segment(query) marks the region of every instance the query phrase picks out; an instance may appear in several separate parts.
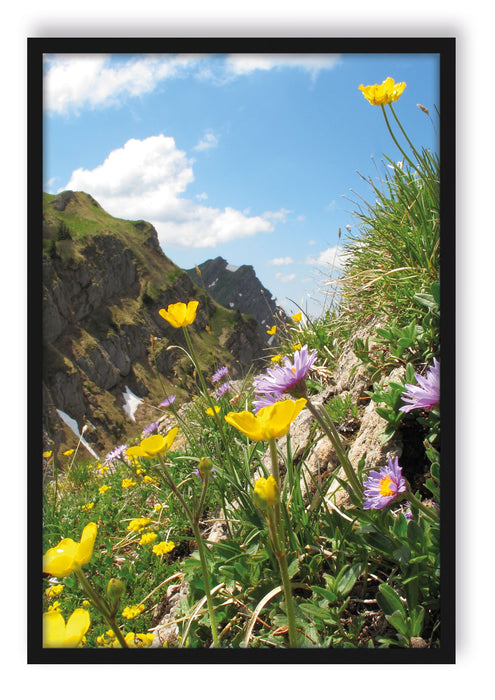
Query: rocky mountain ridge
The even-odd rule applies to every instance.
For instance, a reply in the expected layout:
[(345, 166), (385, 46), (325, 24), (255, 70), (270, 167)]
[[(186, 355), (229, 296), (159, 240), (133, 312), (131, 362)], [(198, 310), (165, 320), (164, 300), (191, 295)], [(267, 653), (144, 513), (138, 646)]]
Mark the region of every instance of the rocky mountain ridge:
[(264, 329), (278, 323), (282, 318), (286, 320), (284, 312), (277, 304), (270, 291), (263, 286), (251, 265), (234, 266), (230, 264), (223, 258), (219, 256), (214, 259), (209, 259), (196, 267), (186, 271), (193, 281), (204, 288), (213, 299), (226, 308), (237, 309), (242, 313), (248, 313), (254, 316)]
[[(60, 418), (60, 411), (70, 416), (81, 428), (86, 425), (85, 439), (101, 454), (157, 418), (156, 409), (167, 393), (174, 393), (185, 400), (198, 389), (188, 358), (180, 348), (185, 345), (182, 329), (175, 329), (160, 317), (158, 311), (172, 303), (196, 299), (200, 301), (196, 318), (190, 329), (194, 345), (205, 375), (211, 374), (221, 364), (227, 364), (232, 378), (244, 376), (251, 366), (260, 366), (267, 336), (253, 316), (243, 315), (240, 311), (223, 308), (193, 282), (190, 276), (171, 261), (161, 249), (156, 230), (147, 222), (112, 218), (88, 193), (67, 191), (57, 195), (45, 195), (43, 221), (43, 433), (55, 446), (73, 446), (74, 437)], [(133, 420), (126, 414), (123, 394), (128, 391), (142, 399)]]

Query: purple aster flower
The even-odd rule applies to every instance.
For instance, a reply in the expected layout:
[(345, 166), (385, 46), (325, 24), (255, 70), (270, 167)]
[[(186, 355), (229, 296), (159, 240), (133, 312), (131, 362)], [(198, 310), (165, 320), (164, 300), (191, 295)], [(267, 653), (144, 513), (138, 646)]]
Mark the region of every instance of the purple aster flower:
[(157, 422), (152, 422), (154, 423), (150, 424), (143, 429), (143, 433), (144, 435), (149, 436), (159, 428), (159, 423)]
[(369, 472), (367, 481), (364, 484), (364, 509), (380, 509), (386, 506), (394, 500), (398, 494), (406, 491), (406, 484), (405, 480), (402, 476), (402, 469), (398, 463), (398, 456), (393, 459), (388, 456), (388, 464), (378, 470), (374, 470)]
[(253, 407), (255, 414), (262, 408), (273, 405), (276, 402), (281, 400), (293, 398), (288, 394), (270, 394), (259, 394), (253, 402)]
[(429, 410), (440, 401), (440, 363), (434, 358), (432, 367), (430, 367), (425, 377), (419, 374), (414, 374), (418, 385), (404, 384), (407, 391), (403, 393), (402, 398), (407, 404), (398, 409), (403, 412), (408, 412), (417, 408), (427, 410)]
[(174, 402), (176, 398), (176, 395), (171, 395), (164, 400), (164, 401), (159, 404), (161, 406), (159, 407), (163, 407), (167, 408), (171, 406)]
[(230, 387), (230, 382), (228, 381), (224, 383), (219, 387), (218, 388), (215, 393), (217, 398), (220, 398)]
[(284, 365), (276, 365), (267, 369), (265, 373), (254, 378), (254, 382), (255, 386), (254, 390), (256, 394), (270, 394), (277, 397), (277, 401), (283, 393), (292, 394), (297, 392), (294, 387), (304, 380), (309, 370), (316, 360), (317, 352), (315, 349), (310, 355), (306, 344), (301, 349), (295, 351), (293, 362), (288, 357), (284, 357)]
[(211, 379), (213, 383), (216, 383), (223, 377), (228, 373), (228, 367), (224, 366), (220, 368), (213, 374)]
[(120, 458), (122, 458), (122, 456), (125, 452), (126, 451), (128, 446), (124, 444), (117, 447), (106, 455), (104, 461), (106, 463), (113, 462), (113, 460)]

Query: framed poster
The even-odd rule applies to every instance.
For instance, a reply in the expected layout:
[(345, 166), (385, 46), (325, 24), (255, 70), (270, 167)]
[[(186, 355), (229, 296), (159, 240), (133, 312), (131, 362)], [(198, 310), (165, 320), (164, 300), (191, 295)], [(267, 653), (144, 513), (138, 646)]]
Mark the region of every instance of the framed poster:
[(33, 663), (454, 663), (454, 320), (455, 40), (447, 39), (29, 39), (29, 277), (30, 335), (44, 340), (41, 353), (30, 343), (29, 533), (41, 556), (29, 558), (28, 660)]

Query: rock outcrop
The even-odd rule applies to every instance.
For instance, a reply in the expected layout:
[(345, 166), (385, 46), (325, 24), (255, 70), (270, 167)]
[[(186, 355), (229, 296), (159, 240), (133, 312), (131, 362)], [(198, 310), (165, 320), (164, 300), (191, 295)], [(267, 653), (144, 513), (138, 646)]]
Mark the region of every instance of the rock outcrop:
[[(191, 327), (193, 342), (204, 373), (214, 372), (220, 362), (227, 365), (233, 378), (243, 376), (262, 357), (266, 335), (262, 334), (254, 318), (233, 310), (224, 309), (194, 283), (190, 276), (174, 264), (161, 250), (156, 230), (144, 221), (133, 222), (112, 218), (91, 196), (84, 193), (67, 191), (57, 196), (45, 195), (43, 226), (43, 428), (55, 447), (66, 444), (67, 429), (59, 420), (56, 409), (67, 413), (82, 427), (87, 424), (86, 439), (100, 452), (111, 448), (156, 418), (156, 407), (164, 398), (163, 391), (177, 394), (185, 400), (198, 389), (188, 359), (179, 346), (184, 346), (183, 330), (171, 327), (157, 312), (172, 303), (196, 299), (200, 301), (195, 322)], [(125, 414), (123, 397), (126, 387), (143, 400), (135, 414), (137, 425)]]
[(221, 257), (206, 261), (194, 268), (187, 271), (193, 281), (204, 288), (213, 299), (226, 308), (239, 310), (240, 312), (254, 316), (265, 332), (267, 327), (279, 323), (281, 319), (285, 319), (285, 315), (282, 309), (278, 307), (270, 292), (261, 283), (251, 265), (243, 265), (239, 267), (231, 265)]

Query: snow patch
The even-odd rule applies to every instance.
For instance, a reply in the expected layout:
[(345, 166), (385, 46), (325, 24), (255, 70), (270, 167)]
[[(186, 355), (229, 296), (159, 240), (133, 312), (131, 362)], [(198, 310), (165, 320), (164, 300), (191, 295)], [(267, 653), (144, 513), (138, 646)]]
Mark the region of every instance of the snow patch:
[(95, 459), (100, 460), (96, 453), (87, 442), (81, 435), (79, 428), (78, 423), (67, 414), (59, 409), (56, 409), (57, 413), (63, 421), (70, 429), (79, 439), (81, 443), (92, 455)]
[(229, 302), (230, 309), (231, 308), (233, 308), (234, 307), (234, 303), (233, 302)]
[(234, 272), (238, 270), (239, 268), (238, 266), (230, 265), (232, 264), (227, 264), (225, 269), (230, 270), (228, 271)]
[(218, 279), (217, 277), (213, 282), (208, 285), (208, 288), (214, 287), (218, 280)]
[(135, 412), (138, 406), (143, 403), (143, 399), (140, 398), (133, 394), (131, 390), (125, 385), (126, 392), (123, 392), (124, 404), (124, 410), (131, 420), (136, 421), (135, 416)]

